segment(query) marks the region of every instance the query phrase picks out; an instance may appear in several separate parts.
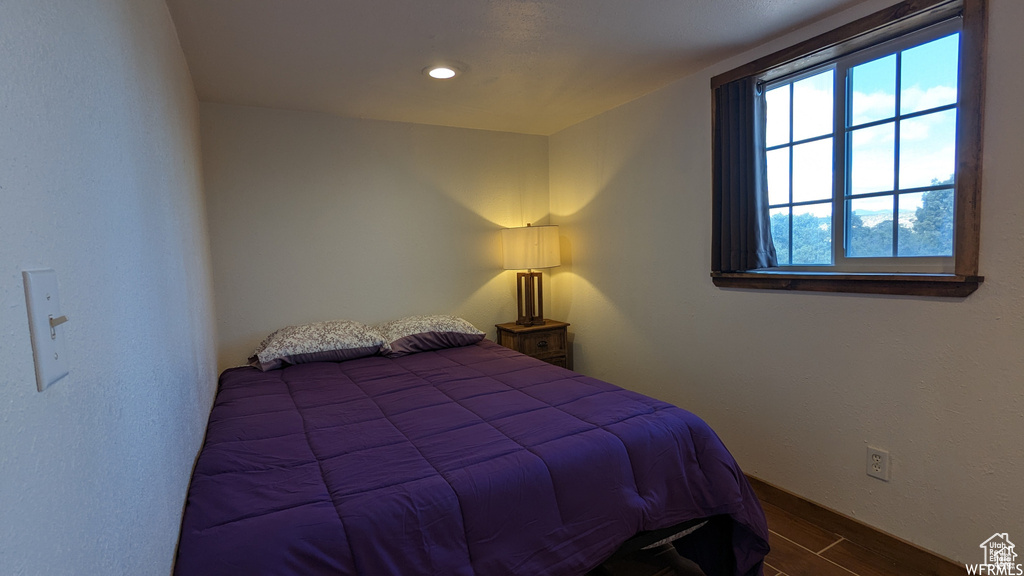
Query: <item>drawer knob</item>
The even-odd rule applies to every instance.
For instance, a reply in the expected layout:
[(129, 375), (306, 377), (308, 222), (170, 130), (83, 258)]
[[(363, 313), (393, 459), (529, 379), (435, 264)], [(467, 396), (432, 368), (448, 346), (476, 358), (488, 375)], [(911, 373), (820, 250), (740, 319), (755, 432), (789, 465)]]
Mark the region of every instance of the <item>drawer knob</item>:
[(538, 347), (546, 347), (548, 346), (548, 342), (546, 340), (542, 340), (537, 343)]

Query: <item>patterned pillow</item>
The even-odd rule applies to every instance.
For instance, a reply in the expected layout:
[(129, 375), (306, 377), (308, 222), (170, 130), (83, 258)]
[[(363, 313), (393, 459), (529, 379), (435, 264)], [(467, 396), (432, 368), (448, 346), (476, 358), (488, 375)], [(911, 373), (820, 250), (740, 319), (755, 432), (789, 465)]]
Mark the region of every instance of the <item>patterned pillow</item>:
[(381, 335), (385, 343), (384, 355), (393, 358), (413, 353), (475, 344), (484, 338), (484, 333), (462, 318), (446, 315), (432, 315), (428, 316), (412, 316), (377, 325), (373, 328)]
[(323, 361), (342, 361), (376, 354), (385, 349), (385, 343), (381, 336), (364, 324), (353, 321), (330, 321), (283, 328), (272, 333), (264, 340), (249, 359), (249, 364), (264, 371), (275, 369), (285, 364), (296, 364)]

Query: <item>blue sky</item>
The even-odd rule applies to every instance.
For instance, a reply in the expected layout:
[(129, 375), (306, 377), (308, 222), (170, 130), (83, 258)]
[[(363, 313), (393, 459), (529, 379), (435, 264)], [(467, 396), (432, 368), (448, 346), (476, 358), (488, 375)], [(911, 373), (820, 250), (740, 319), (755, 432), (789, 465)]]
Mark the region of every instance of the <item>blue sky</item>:
[[(900, 147), (899, 184), (902, 189), (930, 185), (933, 179), (945, 180), (953, 174), (955, 163), (955, 109), (902, 121), (900, 128)], [(955, 33), (902, 52), (900, 102), (901, 113), (906, 114), (956, 102), (959, 34)], [(851, 134), (852, 190), (854, 194), (892, 190), (894, 186), (894, 157), (895, 130), (893, 122), (857, 130)], [(896, 58), (894, 54), (861, 64), (851, 70), (852, 84), (851, 116), (854, 125), (894, 117), (896, 107)], [(794, 134), (795, 141), (831, 132), (833, 72), (829, 70), (793, 84)], [(794, 147), (793, 201), (827, 200), (830, 196), (832, 146), (830, 140)], [(767, 142), (769, 146), (786, 142), (789, 137), (789, 89), (781, 88), (767, 92), (768, 110)], [(768, 153), (769, 191), (771, 203), (785, 202), (788, 195), (788, 152), (784, 149)], [(857, 207), (864, 210), (892, 209), (892, 196), (858, 201)], [(901, 198), (901, 210), (914, 210), (920, 203), (920, 194)]]

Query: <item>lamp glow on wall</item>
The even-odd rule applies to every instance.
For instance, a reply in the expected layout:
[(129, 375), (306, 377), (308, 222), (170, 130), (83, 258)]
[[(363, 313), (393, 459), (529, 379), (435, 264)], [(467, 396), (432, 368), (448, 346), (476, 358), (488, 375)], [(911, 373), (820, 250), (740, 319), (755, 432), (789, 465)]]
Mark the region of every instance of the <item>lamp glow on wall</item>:
[(516, 324), (530, 326), (544, 323), (543, 311), (542, 278), (541, 272), (533, 270), (560, 266), (560, 244), (557, 226), (532, 226), (528, 223), (526, 227), (512, 228), (502, 230), (503, 268), (507, 270), (527, 270), (517, 274), (517, 298), (518, 316)]

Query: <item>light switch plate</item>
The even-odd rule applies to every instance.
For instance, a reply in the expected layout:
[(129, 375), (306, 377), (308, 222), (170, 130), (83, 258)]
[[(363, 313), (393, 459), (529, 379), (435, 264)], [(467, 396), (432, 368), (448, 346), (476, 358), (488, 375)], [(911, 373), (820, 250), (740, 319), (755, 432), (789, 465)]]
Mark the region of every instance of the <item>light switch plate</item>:
[(58, 292), (57, 275), (53, 269), (23, 270), (23, 275), (38, 391), (42, 392), (50, 385), (69, 374), (65, 335), (66, 325), (51, 326), (51, 318), (58, 319), (62, 317)]

